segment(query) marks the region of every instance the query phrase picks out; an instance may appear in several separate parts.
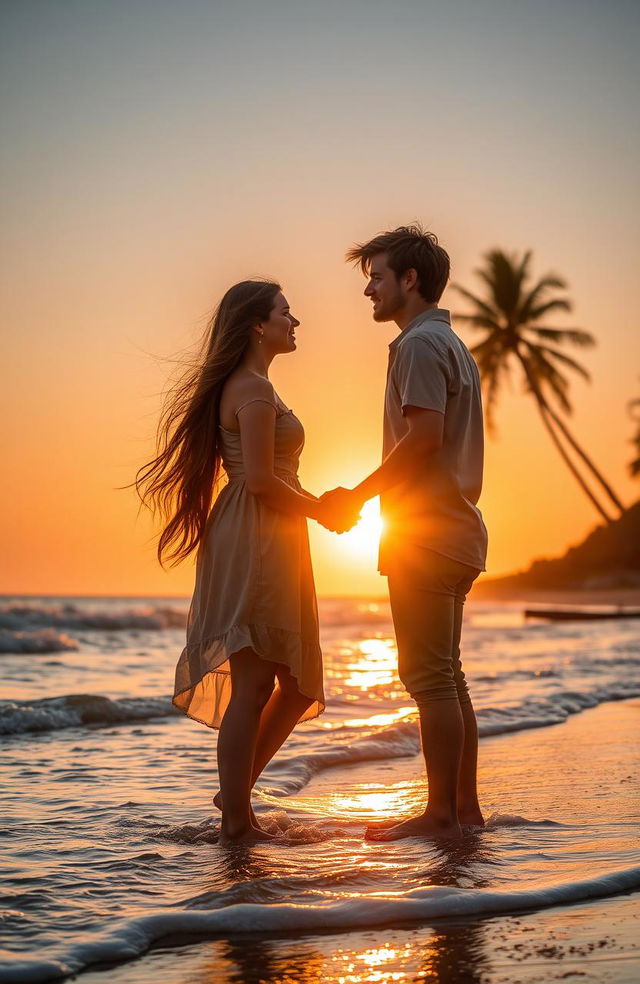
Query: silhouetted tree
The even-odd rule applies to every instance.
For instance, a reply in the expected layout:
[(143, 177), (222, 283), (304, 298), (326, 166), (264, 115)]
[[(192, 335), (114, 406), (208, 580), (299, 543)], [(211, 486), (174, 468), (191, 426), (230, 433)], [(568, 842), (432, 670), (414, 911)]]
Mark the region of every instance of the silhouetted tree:
[(491, 433), (495, 427), (495, 408), (500, 389), (515, 363), (522, 371), (526, 390), (533, 396), (544, 425), (557, 449), (578, 483), (603, 518), (610, 523), (611, 518), (584, 478), (562, 443), (563, 439), (581, 461), (618, 511), (623, 512), (624, 507), (613, 489), (569, 430), (561, 415), (573, 412), (569, 398), (569, 381), (564, 370), (572, 370), (589, 382), (590, 376), (586, 369), (557, 347), (569, 344), (585, 348), (595, 345), (595, 339), (589, 332), (576, 328), (560, 328), (540, 323), (554, 311), (572, 311), (571, 301), (555, 293), (566, 289), (567, 283), (555, 274), (548, 274), (532, 285), (529, 268), (532, 254), (529, 250), (520, 259), (496, 249), (485, 254), (485, 265), (476, 271), (486, 287), (486, 297), (480, 297), (459, 285), (452, 285), (454, 289), (474, 307), (473, 313), (458, 313), (455, 318), (485, 333), (485, 337), (471, 349), (482, 376), (488, 429)]
[(630, 474), (634, 477), (640, 474), (640, 398), (629, 401), (628, 408), (629, 412), (636, 425), (636, 432), (632, 440), (635, 447), (635, 458), (630, 462), (629, 466)]

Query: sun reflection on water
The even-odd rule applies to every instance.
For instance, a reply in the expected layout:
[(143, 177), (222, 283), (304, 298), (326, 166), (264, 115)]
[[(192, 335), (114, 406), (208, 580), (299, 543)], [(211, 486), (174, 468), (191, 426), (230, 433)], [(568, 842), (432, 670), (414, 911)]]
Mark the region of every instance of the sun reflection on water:
[[(323, 818), (330, 817), (336, 821), (345, 820), (356, 824), (372, 822), (384, 818), (404, 817), (409, 814), (418, 812), (423, 809), (426, 798), (426, 778), (422, 776), (415, 779), (386, 784), (380, 783), (359, 783), (356, 790), (350, 783), (344, 786), (345, 791), (335, 787), (323, 789), (314, 795), (295, 794), (295, 810), (299, 813)], [(274, 796), (265, 791), (259, 791), (260, 800), (278, 810), (286, 810), (287, 802), (285, 798)]]
[(331, 808), (335, 815), (346, 816), (353, 820), (360, 820), (365, 822), (383, 817), (399, 817), (410, 813), (424, 799), (424, 782), (420, 781), (403, 782), (383, 786), (378, 783), (372, 784), (362, 783), (356, 791), (352, 789), (347, 795), (338, 793), (332, 797)]
[(403, 719), (416, 716), (416, 705), (403, 707), (393, 712), (381, 713), (372, 715), (365, 718), (355, 718), (344, 721), (344, 725), (351, 727), (385, 727)]
[(348, 686), (365, 691), (375, 687), (387, 685), (393, 681), (396, 675), (397, 661), (397, 652), (394, 641), (389, 638), (369, 638), (359, 642), (356, 649), (361, 658), (356, 662), (348, 663), (346, 667), (349, 673), (344, 682)]

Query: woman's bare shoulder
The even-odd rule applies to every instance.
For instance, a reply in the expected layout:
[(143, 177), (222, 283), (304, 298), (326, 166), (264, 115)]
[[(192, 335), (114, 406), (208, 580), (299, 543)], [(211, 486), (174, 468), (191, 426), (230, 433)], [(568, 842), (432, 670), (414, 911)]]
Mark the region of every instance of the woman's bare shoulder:
[(223, 397), (227, 397), (232, 402), (246, 400), (252, 398), (258, 398), (275, 399), (275, 392), (272, 384), (267, 378), (245, 369), (238, 369), (231, 374), (225, 384), (223, 391)]
[(243, 405), (254, 400), (262, 400), (277, 405), (276, 395), (272, 384), (267, 378), (245, 369), (238, 369), (233, 372), (226, 381), (221, 395), (220, 406), (220, 420), (223, 427), (233, 430), (237, 429), (237, 421), (236, 414)]

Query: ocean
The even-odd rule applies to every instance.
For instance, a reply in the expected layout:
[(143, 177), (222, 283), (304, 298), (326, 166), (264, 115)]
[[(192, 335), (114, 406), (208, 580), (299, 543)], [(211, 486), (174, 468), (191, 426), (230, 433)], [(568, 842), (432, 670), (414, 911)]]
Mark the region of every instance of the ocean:
[[(175, 664), (183, 645), (188, 600), (152, 598), (0, 598), (0, 705), (2, 853), (0, 982), (45, 982), (138, 958), (152, 947), (180, 948), (199, 940), (281, 939), (304, 932), (307, 938), (461, 918), (475, 919), (570, 906), (640, 890), (637, 801), (632, 793), (637, 775), (637, 746), (625, 744), (592, 770), (578, 769), (570, 722), (594, 708), (640, 696), (640, 621), (616, 619), (598, 622), (525, 622), (521, 604), (468, 602), (463, 635), (463, 661), (480, 724), (481, 801), (489, 822), (450, 848), (414, 839), (380, 845), (362, 839), (367, 821), (407, 814), (423, 806), (426, 791), (414, 707), (396, 677), (396, 653), (388, 602), (378, 599), (319, 599), (327, 707), (322, 716), (299, 726), (257, 783), (254, 806), (262, 821), (282, 831), (282, 842), (225, 850), (216, 843), (220, 816), (210, 801), (216, 790), (215, 733), (177, 713), (170, 702)], [(347, 975), (349, 981), (405, 979)], [(595, 748), (611, 736), (591, 735)], [(265, 973), (259, 980), (285, 980)]]

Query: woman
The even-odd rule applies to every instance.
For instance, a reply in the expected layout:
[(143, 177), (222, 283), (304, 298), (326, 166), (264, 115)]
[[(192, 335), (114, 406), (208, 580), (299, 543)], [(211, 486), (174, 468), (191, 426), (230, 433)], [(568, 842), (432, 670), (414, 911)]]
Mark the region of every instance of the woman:
[[(161, 512), (167, 523), (159, 539), (158, 554), (161, 564), (165, 553), (177, 562), (197, 548), (196, 582), (188, 620), (186, 645), (177, 664), (174, 704), (195, 720), (219, 730), (217, 750), (220, 790), (214, 801), (222, 810), (221, 842), (269, 840), (273, 836), (259, 826), (250, 802), (254, 782), (299, 721), (316, 717), (324, 708), (322, 665), (314, 584), (305, 517), (311, 517), (334, 529), (338, 525), (327, 506), (302, 488), (297, 477), (298, 459), (304, 443), (303, 426), (276, 393), (267, 375), (273, 358), (296, 350), (295, 330), (299, 325), (277, 283), (245, 280), (226, 292), (209, 326), (201, 358), (177, 389), (161, 416), (157, 457), (138, 472), (136, 484), (142, 499)], [(222, 465), (228, 480), (210, 509)]]

